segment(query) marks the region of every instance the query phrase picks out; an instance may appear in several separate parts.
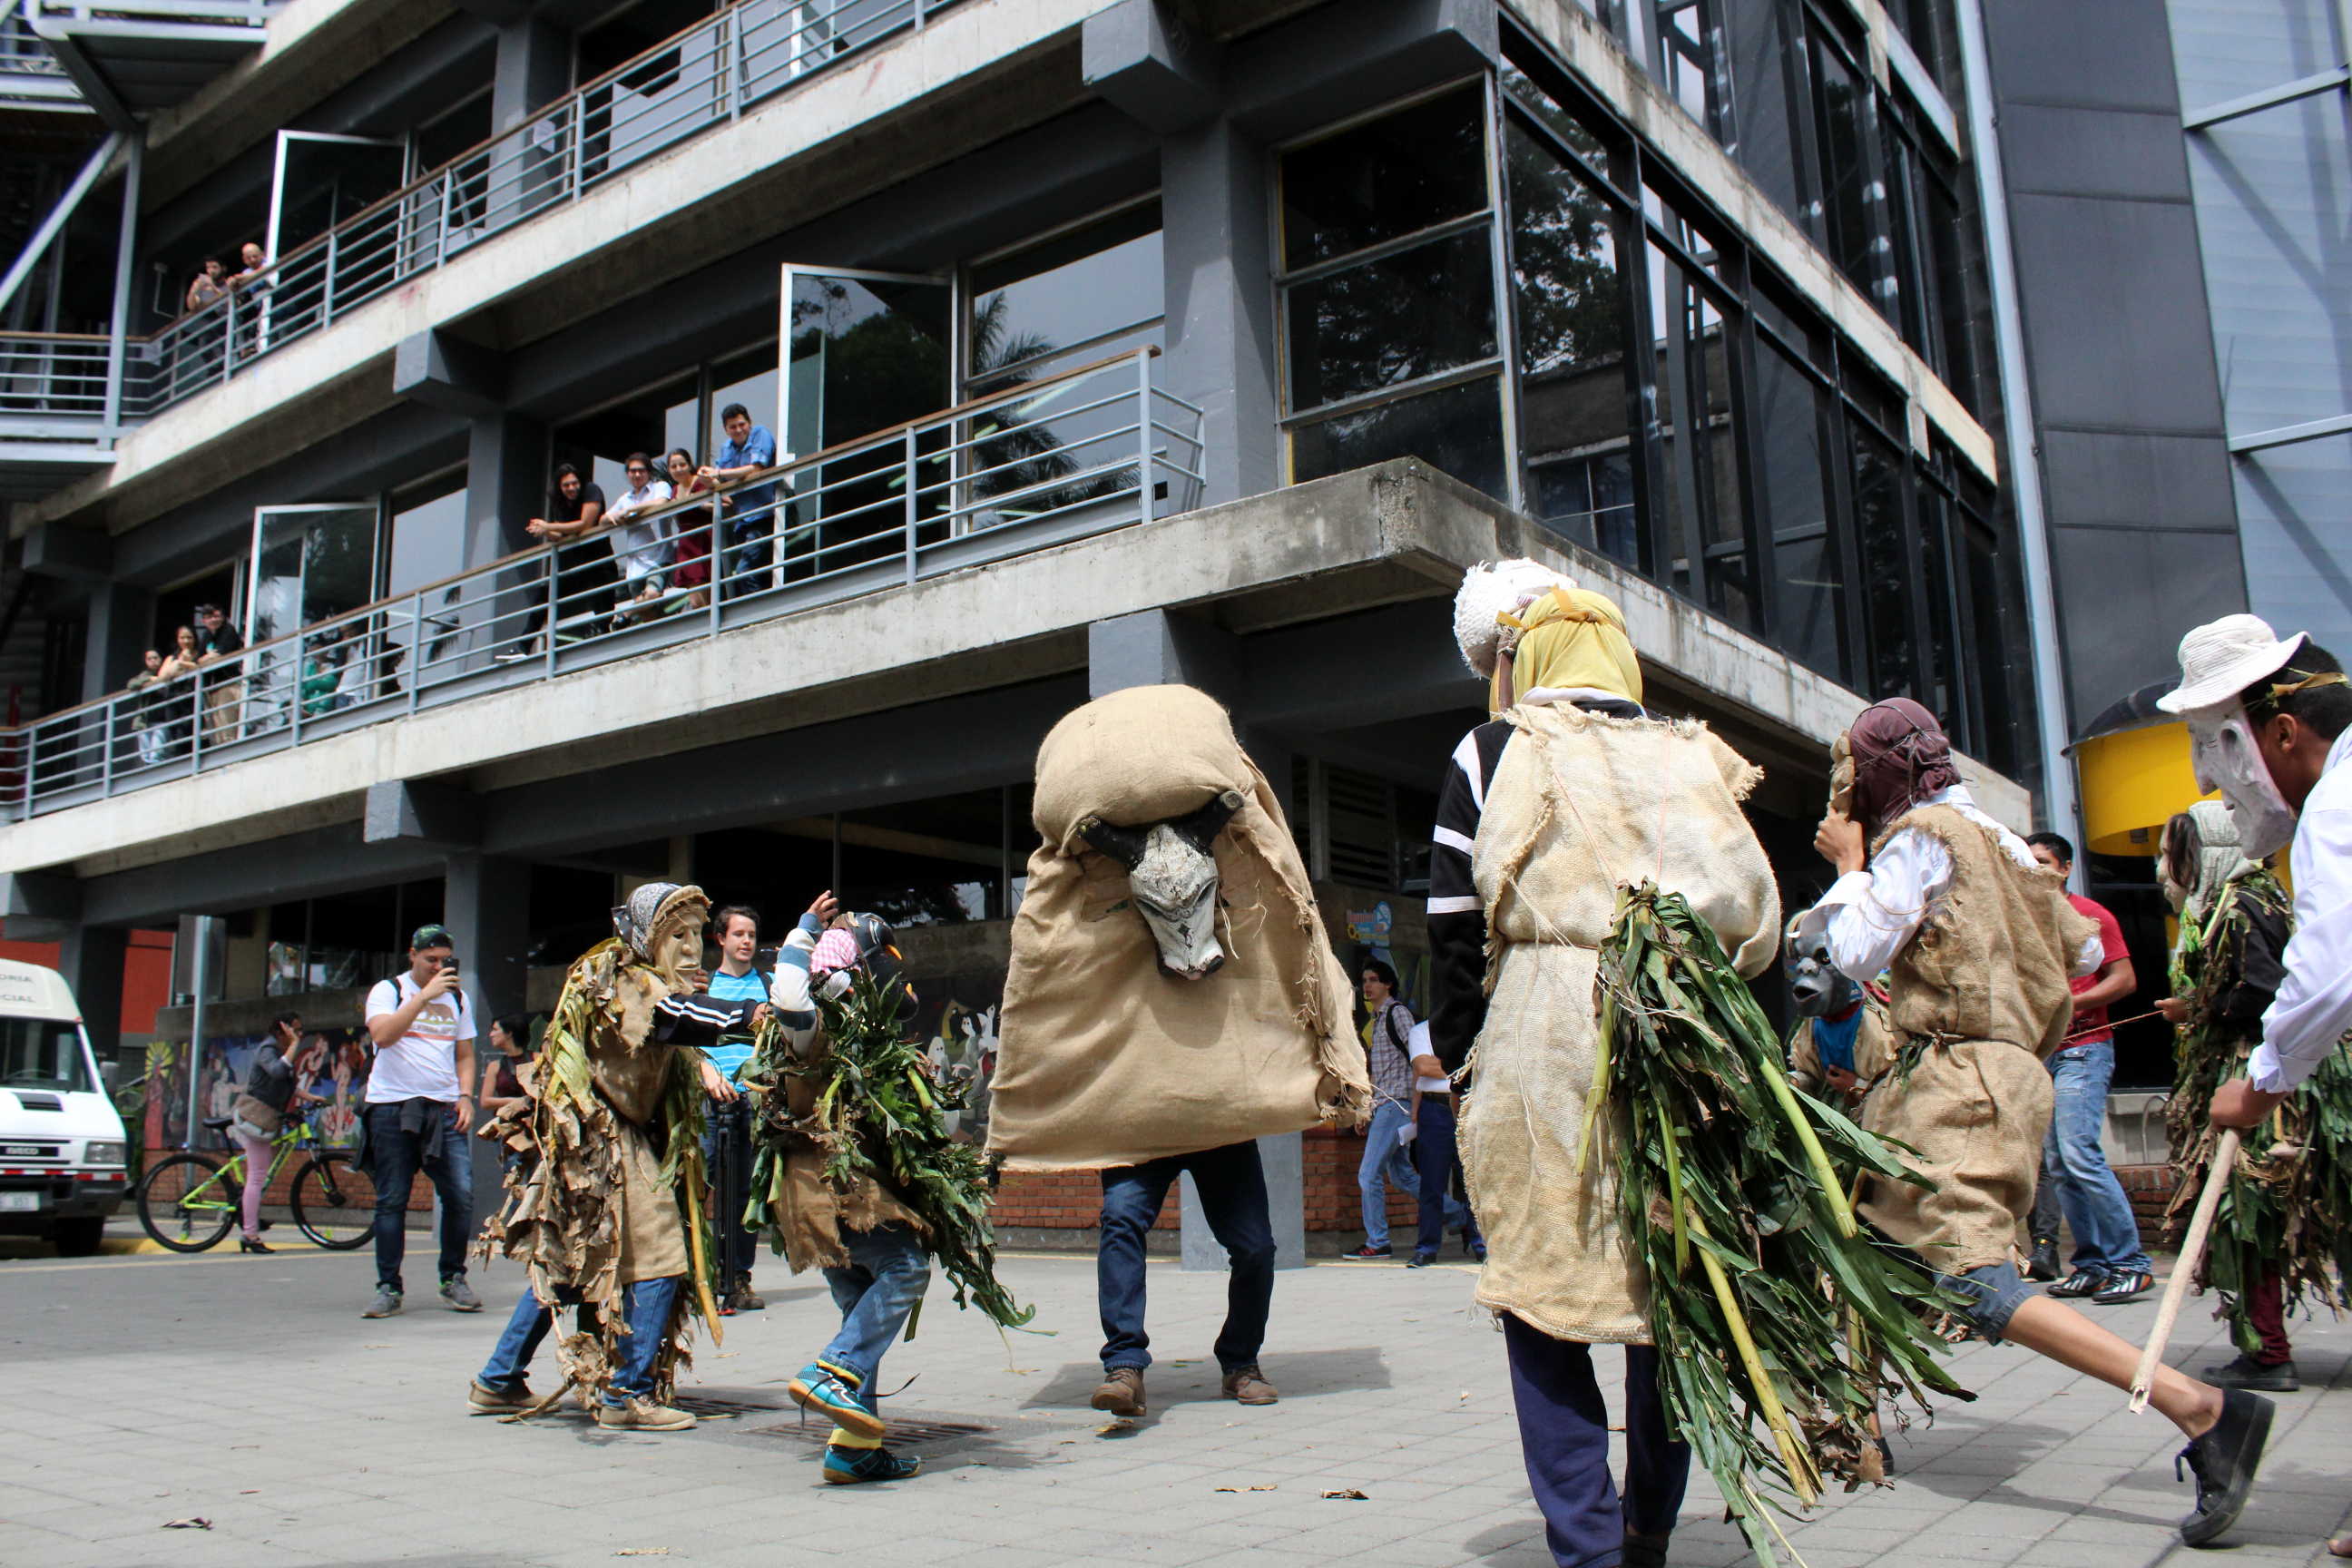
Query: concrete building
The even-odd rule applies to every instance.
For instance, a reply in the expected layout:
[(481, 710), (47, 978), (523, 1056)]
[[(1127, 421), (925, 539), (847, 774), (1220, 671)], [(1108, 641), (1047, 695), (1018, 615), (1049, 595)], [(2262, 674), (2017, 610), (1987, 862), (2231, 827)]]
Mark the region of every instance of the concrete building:
[[(2058, 747), (2085, 690), (2061, 691), (2039, 487), (2014, 473), (2042, 426), (2008, 416), (2022, 375), (1998, 171), (1977, 152), (1993, 101), (1978, 7), (1923, 0), (294, 0), (257, 10), (208, 80), (149, 81), (120, 37), (51, 46), (85, 97), (79, 156), (42, 153), (58, 221), (25, 220), (1, 380), (13, 651), (26, 647), (0, 827), (0, 906), (12, 937), (49, 937), (100, 1025), (131, 931), (214, 916), (205, 1037), (226, 1067), (280, 1001), (342, 1024), (420, 920), (450, 923), (486, 1013), (537, 1007), (634, 879), (680, 875), (783, 921), (824, 886), (902, 923), (946, 1055), (986, 1042), (1026, 852), (1030, 763), (1045, 729), (1091, 692), (1181, 678), (1223, 697), (1290, 810), (1348, 956), (1388, 951), (1421, 996), (1418, 900), (1435, 780), (1483, 701), (1452, 647), (1447, 602), (1463, 566), (1504, 553), (1541, 555), (1623, 602), (1662, 708), (1703, 715), (1770, 773), (1755, 809), (1793, 905), (1828, 880), (1810, 849), (1831, 740), (1865, 699), (1907, 692), (1946, 717), (1989, 808), (2020, 826), (2074, 808)], [(751, 468), (769, 447), (723, 445), (740, 403), (780, 464), (574, 543), (545, 543), (558, 462), (620, 504), (667, 454)], [(244, 646), (126, 692), (200, 602), (221, 605)]]

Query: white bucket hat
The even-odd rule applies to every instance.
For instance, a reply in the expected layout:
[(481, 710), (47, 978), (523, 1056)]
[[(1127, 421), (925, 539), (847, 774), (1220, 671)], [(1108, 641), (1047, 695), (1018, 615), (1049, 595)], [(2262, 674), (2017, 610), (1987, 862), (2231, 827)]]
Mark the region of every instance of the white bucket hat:
[(2266, 621), (2251, 614), (2236, 614), (2200, 626), (2186, 635), (2178, 647), (2182, 677), (2179, 687), (2157, 700), (2157, 707), (2170, 713), (2188, 713), (2233, 704), (2246, 687), (2284, 668), (2306, 640), (2306, 634), (2297, 633), (2282, 642)]
[(1514, 646), (1520, 633), (1497, 620), (1502, 614), (1517, 614), (1554, 588), (1572, 590), (1578, 586), (1574, 580), (1528, 558), (1516, 558), (1495, 563), (1480, 563), (1468, 569), (1457, 591), (1454, 611), (1454, 629), (1458, 647), (1469, 668), (1483, 679), (1492, 679), (1500, 651)]

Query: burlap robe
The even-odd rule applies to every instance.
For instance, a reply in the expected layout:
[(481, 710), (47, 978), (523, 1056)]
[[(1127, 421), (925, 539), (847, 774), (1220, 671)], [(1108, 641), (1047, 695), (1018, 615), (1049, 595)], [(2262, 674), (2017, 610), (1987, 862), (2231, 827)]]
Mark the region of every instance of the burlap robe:
[(1489, 782), (1472, 863), (1489, 928), (1489, 1010), (1472, 1058), (1459, 1142), (1471, 1203), (1490, 1247), (1476, 1289), (1478, 1301), (1564, 1341), (1650, 1343), (1648, 1282), (1622, 1237), (1614, 1174), (1616, 1119), (1602, 1117), (1581, 1180), (1574, 1173), (1597, 1057), (1597, 953), (1612, 930), (1618, 886), (1649, 880), (1682, 894), (1714, 930), (1743, 977), (1758, 973), (1773, 960), (1780, 924), (1777, 889), (1768, 861), (1739, 805), (1762, 773), (1698, 723), (1604, 718), (1565, 707), (1518, 707), (1507, 715), (1517, 728)]
[[(1864, 1091), (1895, 1064), (1895, 1043), (1885, 1006), (1874, 1000), (1865, 1000), (1853, 1045), (1853, 1072)], [(1814, 1033), (1819, 1020), (1808, 1017), (1801, 1019), (1791, 1035), (1790, 1064), (1791, 1077), (1797, 1087), (1818, 1097), (1830, 1094)]]
[(2062, 1044), (2074, 1007), (2068, 978), (2075, 954), (2097, 928), (2068, 905), (2060, 879), (2013, 861), (1989, 830), (1946, 806), (1911, 812), (1888, 829), (1914, 828), (1931, 834), (1953, 857), (1953, 876), (1932, 914), (1890, 963), (1890, 1012), (1899, 1058), (1864, 1100), (1859, 1121), (1874, 1135), (1909, 1146), (1905, 1163), (1933, 1184), (1929, 1188), (1876, 1179), (1864, 1184), (1859, 1212), (1868, 1223), (1938, 1269), (1951, 1274), (2012, 1260), (2017, 1229), (2032, 1206), (2055, 1090), (2044, 1060)]
[[(1276, 795), (1240, 746), (1221, 706), (1192, 688), (1162, 685), (1118, 691), (1073, 711), (1051, 731), (1039, 752), (1034, 816), (1043, 842), (1029, 860), (1027, 890), (1013, 927), (987, 1145), (1014, 1170), (1048, 1171), (1123, 1166), (1334, 1121), (1351, 1126), (1363, 1116), (1370, 1089), (1351, 1022), (1350, 985), (1330, 946), (1305, 868)], [(1228, 789), (1245, 801), (1212, 848), (1221, 880), (1218, 934), (1228, 961), (1210, 977), (1189, 982), (1160, 972), (1154, 940), (1129, 900), (1125, 867), (1087, 847), (1077, 829), (1090, 816), (1135, 827), (1192, 813)]]
[(776, 1151), (765, 1193), (753, 1193), (754, 1203), (766, 1203), (764, 1233), (795, 1274), (815, 1268), (845, 1268), (852, 1262), (842, 1237), (845, 1230), (866, 1231), (898, 1223), (927, 1235), (929, 1228), (894, 1195), (870, 1178), (856, 1178), (845, 1192), (828, 1181), (824, 1173), (829, 1152), (821, 1141), (815, 1116), (821, 1080), (812, 1074), (785, 1071), (786, 1061), (813, 1068), (823, 1065), (828, 1051), (821, 1016), (804, 1048), (795, 1051), (780, 1040), (755, 1057), (744, 1083), (754, 1094), (755, 1143)]

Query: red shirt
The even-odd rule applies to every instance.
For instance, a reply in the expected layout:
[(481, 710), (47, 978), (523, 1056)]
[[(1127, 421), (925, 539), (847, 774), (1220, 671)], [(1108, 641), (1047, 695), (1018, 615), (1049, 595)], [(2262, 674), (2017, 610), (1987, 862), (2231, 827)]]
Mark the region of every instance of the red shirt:
[[(2067, 899), (2077, 912), (2092, 919), (2098, 924), (2101, 948), (2100, 970), (2130, 956), (2118, 922), (2108, 910), (2085, 897), (2070, 892)], [(2106, 1005), (2086, 1008), (2077, 1007), (2067, 1033), (2069, 1046), (2096, 1043), (2112, 1037)], [(2073, 993), (2078, 996), (2096, 984), (2100, 975), (2096, 973), (2071, 979)]]

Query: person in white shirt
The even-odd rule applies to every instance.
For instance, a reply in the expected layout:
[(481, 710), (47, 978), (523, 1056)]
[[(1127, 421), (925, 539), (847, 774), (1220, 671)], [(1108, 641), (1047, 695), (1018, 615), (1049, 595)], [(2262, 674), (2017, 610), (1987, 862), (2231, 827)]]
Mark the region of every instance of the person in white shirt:
[[(1800, 944), (1824, 939), (1837, 968), (1860, 983), (1890, 972), (1889, 1016), (1897, 1042), (1896, 1066), (1875, 1083), (1861, 1110), (1863, 1126), (1911, 1150), (1906, 1160), (1927, 1184), (1865, 1181), (1860, 1215), (1968, 1306), (1958, 1313), (1990, 1341), (2008, 1340), (2123, 1390), (2136, 1374), (2139, 1348), (2060, 1300), (2032, 1291), (2018, 1275), (2014, 1239), (2032, 1201), (2053, 1093), (2044, 1059), (2062, 1044), (2073, 1013), (2069, 976), (2095, 973), (2103, 960), (2098, 928), (2069, 905), (2061, 879), (2040, 868), (2025, 841), (1977, 807), (1953, 765), (1948, 739), (1935, 717), (1915, 701), (1896, 698), (1865, 710), (1846, 734), (1853, 764), (1850, 814), (1834, 805), (1818, 830), (1814, 847), (1841, 874), (1825, 897), (1797, 921)], [(2190, 1440), (2181, 1457), (2197, 1479), (2197, 1506), (2179, 1525), (2186, 1545), (2212, 1544), (2242, 1512), (2274, 1414), (2271, 1402), (2249, 1391), (2218, 1389), (2160, 1366), (2150, 1400)]]
[(667, 514), (640, 519), (635, 516), (673, 500), (672, 487), (667, 480), (656, 478), (651, 457), (638, 451), (628, 456), (624, 468), (629, 487), (604, 513), (615, 564), (624, 578), (622, 620), (640, 613), (636, 607), (658, 598), (667, 587), (665, 574), (671, 559), (673, 520)]
[(444, 926), (428, 923), (411, 936), (409, 971), (377, 983), (368, 995), (364, 1016), (376, 1052), (366, 1087), (365, 1128), (376, 1201), (373, 1233), (378, 1278), (376, 1294), (362, 1316), (379, 1319), (401, 1312), (407, 1202), (419, 1169), (429, 1177), (440, 1202), (439, 1295), (456, 1311), (478, 1312), (483, 1304), (467, 1282), (465, 1258), (472, 1232), (471, 1152), (466, 1138), (474, 1108), (463, 1087), (474, 1080), (475, 1016), (458, 983), (453, 938)]

